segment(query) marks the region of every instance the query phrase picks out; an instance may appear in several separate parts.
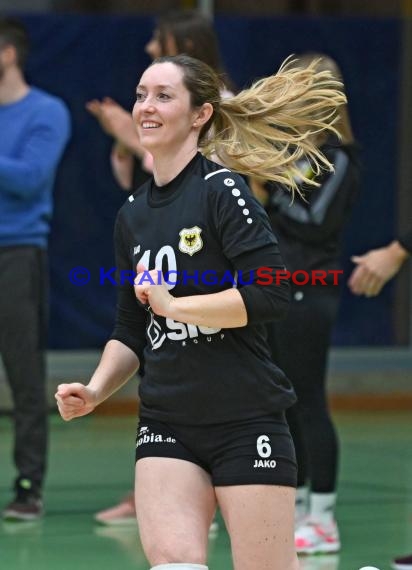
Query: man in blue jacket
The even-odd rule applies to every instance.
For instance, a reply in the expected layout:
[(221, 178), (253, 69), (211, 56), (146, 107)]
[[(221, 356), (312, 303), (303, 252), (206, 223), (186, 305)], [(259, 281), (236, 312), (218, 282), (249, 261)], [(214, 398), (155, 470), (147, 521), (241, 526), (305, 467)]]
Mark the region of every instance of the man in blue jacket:
[(46, 467), (47, 441), (47, 409), (45, 383), (45, 353), (47, 310), (47, 243), (52, 211), (52, 193), (56, 170), (70, 134), (70, 123), (68, 111), (62, 101), (26, 83), (23, 70), (29, 49), (28, 34), (20, 22), (8, 18), (0, 18), (0, 351), (13, 398), (15, 427), (14, 460), (17, 472), (14, 500), (2, 511), (5, 519), (30, 520), (40, 517), (43, 513), (42, 490)]

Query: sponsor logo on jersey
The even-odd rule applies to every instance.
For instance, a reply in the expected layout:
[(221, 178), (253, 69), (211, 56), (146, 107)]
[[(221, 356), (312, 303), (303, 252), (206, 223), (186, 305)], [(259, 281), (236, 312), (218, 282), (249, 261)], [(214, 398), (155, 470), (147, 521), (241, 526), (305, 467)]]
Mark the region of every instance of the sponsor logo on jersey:
[(277, 464), (276, 461), (277, 460), (272, 459), (270, 460), (256, 459), (253, 466), (255, 468), (275, 468)]
[(203, 243), (201, 236), (202, 229), (197, 226), (193, 226), (192, 228), (183, 228), (179, 233), (180, 239), (178, 247), (181, 252), (187, 254), (191, 256), (202, 249)]
[[(195, 345), (199, 342), (198, 338), (203, 338), (207, 342), (211, 342), (214, 335), (220, 332), (221, 328), (212, 328), (203, 326), (183, 323), (174, 320), (170, 318), (165, 318), (165, 330), (156, 319), (151, 309), (149, 309), (150, 318), (150, 322), (147, 329), (147, 334), (153, 350), (159, 349), (167, 339), (174, 341), (182, 342), (182, 346), (186, 346), (186, 341), (191, 340)], [(224, 334), (220, 334), (220, 339), (224, 339)]]
[(150, 312), (150, 322), (147, 328), (147, 334), (152, 346), (153, 350), (158, 349), (163, 344), (166, 339), (166, 335), (163, 331), (159, 323), (155, 320), (153, 312), (150, 307), (149, 314)]

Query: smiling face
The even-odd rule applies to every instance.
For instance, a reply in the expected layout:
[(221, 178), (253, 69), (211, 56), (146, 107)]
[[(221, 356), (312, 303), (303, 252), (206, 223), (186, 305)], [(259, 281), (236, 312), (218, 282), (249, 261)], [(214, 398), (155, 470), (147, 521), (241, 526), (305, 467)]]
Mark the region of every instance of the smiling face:
[(181, 68), (169, 61), (152, 65), (144, 73), (137, 88), (136, 101), (133, 110), (133, 118), (136, 125), (142, 146), (150, 152), (155, 153), (159, 150), (176, 150), (187, 142), (197, 144), (198, 132), (196, 128), (196, 119), (199, 111), (191, 107), (190, 94), (183, 82), (183, 72)]

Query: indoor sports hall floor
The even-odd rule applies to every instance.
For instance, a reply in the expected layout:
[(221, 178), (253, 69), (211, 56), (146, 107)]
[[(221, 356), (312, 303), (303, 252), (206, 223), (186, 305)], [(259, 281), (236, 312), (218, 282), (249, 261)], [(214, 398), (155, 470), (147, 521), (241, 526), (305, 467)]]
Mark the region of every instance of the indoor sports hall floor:
[[(135, 420), (132, 416), (112, 417), (95, 415), (67, 424), (52, 414), (49, 476), (45, 496), (47, 516), (39, 523), (0, 523), (0, 570), (148, 570), (135, 527), (121, 528), (100, 527), (93, 523), (93, 512), (112, 504), (130, 488), (133, 477), (133, 456)], [(389, 570), (392, 556), (412, 552), (412, 424), (410, 412), (340, 412), (335, 414), (342, 445), (338, 515), (343, 543), (341, 555), (301, 557), (301, 569), (306, 570), (357, 570), (363, 566), (371, 565), (383, 570)], [(11, 425), (9, 416), (0, 418), (0, 500), (2, 505), (8, 501), (10, 481), (14, 475), (11, 465)], [(228, 536), (219, 517), (220, 529), (216, 537), (210, 540), (209, 566), (211, 570), (231, 570)]]

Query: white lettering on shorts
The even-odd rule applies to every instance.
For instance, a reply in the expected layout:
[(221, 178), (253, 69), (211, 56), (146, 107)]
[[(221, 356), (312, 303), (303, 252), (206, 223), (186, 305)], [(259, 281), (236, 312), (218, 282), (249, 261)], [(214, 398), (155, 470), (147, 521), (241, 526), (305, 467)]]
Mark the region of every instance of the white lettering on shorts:
[(165, 437), (160, 434), (155, 434), (153, 433), (149, 434), (145, 432), (142, 433), (142, 428), (139, 434), (138, 440), (137, 438), (136, 448), (144, 444), (153, 443), (169, 443), (176, 444), (176, 439), (170, 436), (169, 437)]
[(266, 459), (271, 456), (272, 451), (270, 443), (270, 438), (266, 435), (260, 435), (257, 439), (256, 444), (256, 448), (257, 452), (261, 459), (256, 459), (253, 466), (255, 468), (275, 468), (277, 464), (275, 459)]
[(255, 462), (253, 466), (255, 468), (275, 468), (277, 464), (276, 462), (277, 461), (273, 459), (271, 460), (266, 460), (258, 459), (260, 460), (255, 460)]

